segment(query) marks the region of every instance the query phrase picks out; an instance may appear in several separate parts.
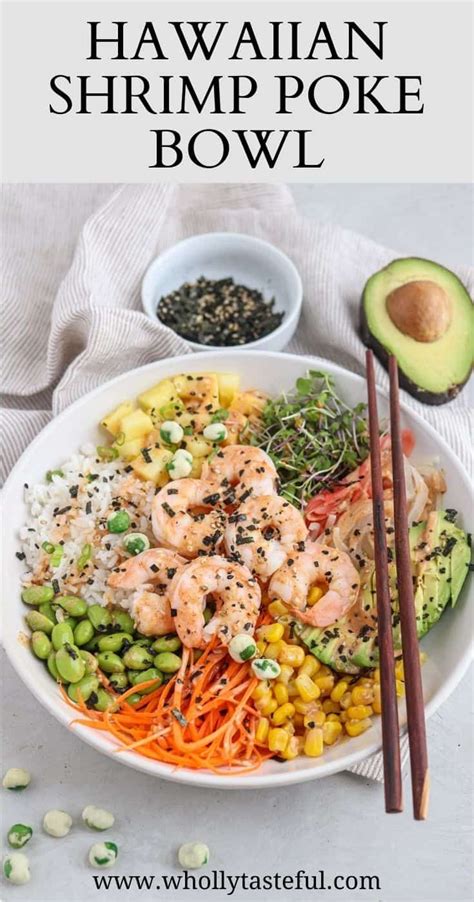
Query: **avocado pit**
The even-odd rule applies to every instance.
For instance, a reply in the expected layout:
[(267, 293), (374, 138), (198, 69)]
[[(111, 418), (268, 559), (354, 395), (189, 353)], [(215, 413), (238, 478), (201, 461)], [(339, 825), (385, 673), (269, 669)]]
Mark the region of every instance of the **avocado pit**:
[(386, 302), (387, 311), (394, 325), (402, 332), (417, 341), (424, 342), (434, 342), (441, 338), (446, 332), (451, 322), (452, 313), (450, 299), (442, 287), (431, 280), (410, 281), (392, 291), (387, 297)]

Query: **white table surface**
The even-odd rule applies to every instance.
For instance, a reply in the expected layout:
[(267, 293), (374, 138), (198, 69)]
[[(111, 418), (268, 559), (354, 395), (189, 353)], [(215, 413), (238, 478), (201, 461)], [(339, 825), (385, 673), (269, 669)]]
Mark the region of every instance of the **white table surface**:
[[(379, 875), (380, 891), (327, 891), (320, 894), (294, 890), (233, 892), (233, 901), (264, 900), (352, 899), (415, 902), (443, 900), (462, 902), (471, 898), (472, 778), (472, 681), (467, 677), (428, 724), (432, 797), (428, 823), (412, 822), (408, 779), (406, 783), (406, 812), (399, 816), (383, 814), (383, 787), (347, 774), (276, 791), (232, 792), (193, 789), (155, 780), (114, 762), (78, 741), (37, 704), (6, 661), (2, 665), (3, 765), (28, 767), (34, 777), (29, 789), (19, 794), (2, 790), (3, 834), (15, 821), (30, 824), (36, 833), (25, 850), (30, 859), (32, 881), (24, 887), (2, 887), (2, 896), (25, 902), (107, 899), (141, 900), (148, 897), (169, 900), (226, 899), (222, 891), (95, 890), (86, 857), (90, 844), (99, 838), (116, 840), (120, 847), (119, 875), (179, 874), (175, 854), (180, 842), (200, 838), (211, 847), (211, 862), (204, 873), (223, 870), (228, 874), (294, 874), (300, 868), (311, 874), (323, 869), (329, 884), (335, 875)], [(299, 208), (308, 215), (338, 222), (401, 250), (441, 259), (445, 264), (468, 263), (472, 255), (471, 190), (463, 186), (417, 186), (313, 185), (294, 188)], [(86, 804), (100, 804), (114, 812), (117, 824), (106, 834), (93, 834), (80, 825), (80, 812)], [(67, 839), (55, 840), (41, 833), (43, 812), (54, 807), (65, 809), (74, 817), (74, 827)], [(101, 199), (107, 189), (101, 185)]]

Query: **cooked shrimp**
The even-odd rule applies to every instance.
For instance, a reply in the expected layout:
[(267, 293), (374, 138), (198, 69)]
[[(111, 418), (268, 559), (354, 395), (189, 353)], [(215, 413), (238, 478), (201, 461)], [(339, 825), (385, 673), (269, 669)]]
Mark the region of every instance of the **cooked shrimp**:
[(203, 551), (207, 553), (214, 551), (222, 541), (226, 519), (225, 512), (214, 507), (219, 501), (219, 493), (213, 493), (206, 481), (189, 478), (182, 478), (170, 482), (160, 490), (153, 500), (152, 507), (152, 524), (154, 533), (158, 541), (169, 548), (174, 549), (187, 558), (193, 558)]
[(240, 505), (236, 513), (230, 516), (225, 533), (225, 542), (227, 553), (236, 557), (258, 576), (264, 579), (269, 578), (284, 562), (289, 554), (297, 550), (299, 544), (304, 542), (308, 531), (301, 514), (290, 502), (279, 496), (272, 494), (251, 499)]
[(269, 456), (262, 450), (256, 447), (244, 445), (230, 445), (222, 449), (209, 460), (205, 461), (202, 472), (202, 478), (212, 484), (217, 492), (221, 493), (224, 504), (230, 505), (242, 503), (252, 496), (269, 495), (276, 491), (277, 483), (277, 473), (274, 465)]
[[(356, 602), (360, 586), (360, 578), (348, 555), (342, 551), (318, 543), (308, 543), (304, 551), (293, 554), (273, 576), (270, 582), (268, 592), (270, 598), (274, 599), (279, 598), (290, 606), (291, 610), (299, 620), (316, 627), (325, 627), (335, 622), (345, 615)], [(315, 584), (321, 585), (328, 590), (313, 607), (307, 607), (307, 599), (310, 588)]]
[[(191, 562), (179, 573), (174, 577), (170, 590), (171, 611), (174, 618), (174, 627), (183, 644), (188, 647), (203, 648), (209, 642), (213, 635), (217, 634), (223, 643), (227, 644), (233, 636), (242, 633), (253, 635), (260, 607), (261, 597), (260, 588), (249, 570), (244, 566), (234, 562), (230, 562), (217, 554), (207, 557), (201, 557)], [(203, 614), (209, 595), (216, 604), (216, 612), (207, 625)]]
[(131, 604), (131, 613), (134, 618), (137, 630), (145, 636), (160, 636), (175, 632), (175, 627), (168, 598), (164, 595), (159, 595), (145, 589), (141, 589), (134, 597)]
[(175, 552), (165, 548), (152, 548), (126, 560), (113, 570), (108, 579), (108, 585), (113, 588), (128, 589), (133, 589), (147, 583), (153, 584), (156, 591), (161, 595), (165, 595), (170, 583), (176, 572), (186, 564), (186, 560)]

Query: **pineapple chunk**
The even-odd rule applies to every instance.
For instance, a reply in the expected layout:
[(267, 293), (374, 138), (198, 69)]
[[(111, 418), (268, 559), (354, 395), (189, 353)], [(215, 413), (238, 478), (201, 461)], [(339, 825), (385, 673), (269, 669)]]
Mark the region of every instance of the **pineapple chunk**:
[(230, 410), (237, 412), (250, 417), (258, 417), (264, 409), (268, 399), (264, 394), (256, 390), (241, 392), (235, 395), (230, 405)]
[(133, 439), (129, 441), (125, 441), (121, 444), (114, 442), (113, 447), (117, 449), (121, 458), (125, 460), (131, 460), (139, 454), (144, 443), (144, 437)]
[(101, 424), (109, 433), (115, 436), (121, 431), (120, 423), (123, 418), (134, 410), (134, 404), (130, 401), (125, 401), (112, 411), (109, 413), (102, 419)]
[(166, 405), (171, 404), (178, 399), (177, 391), (171, 379), (165, 379), (147, 391), (141, 394), (138, 398), (138, 403), (140, 407), (145, 413), (150, 414), (155, 417), (159, 415), (160, 408)]
[(158, 486), (164, 486), (169, 479), (167, 465), (171, 460), (173, 456), (172, 452), (161, 448), (150, 448), (143, 449), (139, 456), (130, 462), (133, 469), (140, 478), (154, 482)]
[(184, 439), (185, 448), (192, 454), (193, 458), (203, 458), (208, 456), (211, 452), (213, 448), (212, 444), (201, 437), (197, 436), (185, 436)]
[(176, 390), (180, 398), (185, 404), (189, 411), (195, 411), (202, 410), (209, 405), (213, 405), (208, 410), (216, 410), (219, 406), (219, 396), (217, 375), (214, 373), (195, 373), (175, 376), (173, 380)]
[(200, 458), (196, 457), (193, 461), (190, 477), (193, 478), (199, 479), (201, 476), (202, 469), (204, 461), (203, 457)]
[(124, 441), (127, 442), (138, 438), (142, 438), (148, 435), (153, 429), (153, 423), (150, 417), (141, 410), (137, 409), (123, 417), (120, 422), (120, 430), (124, 435)]
[(224, 408), (228, 407), (232, 401), (239, 388), (240, 378), (238, 374), (232, 373), (217, 373), (219, 397), (220, 406)]

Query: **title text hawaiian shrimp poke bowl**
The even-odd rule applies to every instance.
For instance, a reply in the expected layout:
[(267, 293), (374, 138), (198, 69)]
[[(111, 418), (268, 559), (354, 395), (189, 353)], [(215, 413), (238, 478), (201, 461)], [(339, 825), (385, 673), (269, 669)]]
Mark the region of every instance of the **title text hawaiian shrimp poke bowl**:
[[(5, 552), (4, 563), (3, 640), (11, 662), (40, 702), (88, 743), (117, 760), (162, 778), (225, 788), (267, 786), (304, 781), (345, 769), (381, 747), (381, 730), (371, 490), (364, 380), (325, 361), (280, 354), (237, 351), (196, 355), (158, 362), (119, 377), (70, 406), (39, 435), (17, 464), (4, 489)], [(456, 457), (417, 415), (403, 411), (411, 555), (427, 714), (431, 713), (455, 687), (471, 658), (471, 622), (468, 603), (470, 485)], [(389, 433), (381, 431), (397, 686), (404, 724), (404, 679), (393, 546), (393, 502)]]

